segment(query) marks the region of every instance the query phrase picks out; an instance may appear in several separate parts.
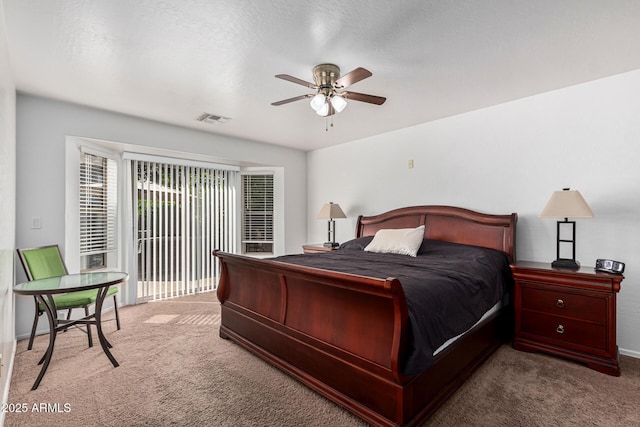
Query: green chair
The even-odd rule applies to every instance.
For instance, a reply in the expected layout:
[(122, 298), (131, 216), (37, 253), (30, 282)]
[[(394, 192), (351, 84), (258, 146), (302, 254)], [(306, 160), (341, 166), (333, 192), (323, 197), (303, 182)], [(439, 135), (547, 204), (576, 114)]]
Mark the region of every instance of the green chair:
[[(17, 249), (18, 255), (29, 281), (66, 275), (68, 271), (61, 255), (58, 245), (50, 245), (41, 247), (28, 249)], [(89, 306), (96, 303), (98, 290), (87, 290), (67, 293), (53, 297), (55, 304), (57, 310), (68, 310), (66, 320), (70, 319), (71, 313), (74, 308), (83, 308), (85, 312), (85, 316), (89, 316)], [(28, 350), (32, 349), (33, 342), (39, 318), (44, 312), (44, 308), (34, 296), (35, 306), (35, 315), (28, 346)], [(115, 318), (118, 330), (121, 330), (118, 311), (117, 300), (118, 287), (110, 287), (106, 296), (113, 296), (114, 300)], [(87, 331), (89, 347), (93, 346), (91, 331), (89, 325), (87, 325)]]

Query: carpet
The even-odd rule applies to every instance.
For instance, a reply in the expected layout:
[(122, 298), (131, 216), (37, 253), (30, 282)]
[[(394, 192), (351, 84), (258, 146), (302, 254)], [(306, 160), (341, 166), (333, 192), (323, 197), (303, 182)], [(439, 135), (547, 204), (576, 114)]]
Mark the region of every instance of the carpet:
[[(88, 348), (85, 335), (80, 331), (70, 331), (58, 336), (51, 364), (38, 390), (30, 391), (39, 369), (37, 363), (48, 343), (48, 336), (37, 337), (32, 351), (26, 351), (26, 339), (18, 343), (8, 402), (15, 409), (5, 415), (5, 426), (192, 426), (364, 426), (364, 422), (231, 342), (218, 337), (220, 310), (214, 292), (121, 308), (122, 330), (117, 331), (114, 322), (106, 322), (104, 329), (120, 367), (114, 369), (99, 346)], [(595, 372), (579, 364), (543, 355), (518, 352), (504, 344), (425, 425), (432, 426), (634, 426), (640, 425), (640, 359), (621, 357), (622, 376), (618, 378)]]

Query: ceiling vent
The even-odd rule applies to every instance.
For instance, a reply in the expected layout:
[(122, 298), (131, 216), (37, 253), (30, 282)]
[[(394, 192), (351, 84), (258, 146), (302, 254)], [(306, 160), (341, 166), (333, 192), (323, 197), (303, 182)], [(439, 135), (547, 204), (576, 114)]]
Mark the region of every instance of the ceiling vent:
[(222, 124), (229, 120), (230, 120), (230, 118), (213, 114), (207, 113), (203, 113), (195, 119), (201, 122), (211, 124), (213, 123), (218, 124)]

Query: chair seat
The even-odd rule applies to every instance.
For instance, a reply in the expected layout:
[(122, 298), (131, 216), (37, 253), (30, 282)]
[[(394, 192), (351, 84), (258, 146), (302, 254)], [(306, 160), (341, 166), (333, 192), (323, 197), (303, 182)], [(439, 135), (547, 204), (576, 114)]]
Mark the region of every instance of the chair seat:
[[(76, 307), (83, 306), (95, 303), (97, 299), (97, 290), (95, 289), (82, 291), (72, 292), (54, 297), (54, 301), (57, 309), (66, 309), (72, 307)], [(107, 292), (107, 297), (114, 295), (119, 291), (118, 287), (110, 287)], [(44, 311), (44, 308), (40, 303), (40, 309)]]

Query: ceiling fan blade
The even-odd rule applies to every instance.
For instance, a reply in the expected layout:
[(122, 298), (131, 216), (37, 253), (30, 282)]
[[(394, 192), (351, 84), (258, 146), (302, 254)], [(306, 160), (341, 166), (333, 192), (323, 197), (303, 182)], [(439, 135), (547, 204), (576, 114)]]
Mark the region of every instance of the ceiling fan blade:
[(307, 95), (302, 95), (295, 97), (271, 103), (271, 105), (276, 106), (277, 106), (281, 105), (300, 100), (313, 97), (316, 94), (305, 94)]
[(372, 95), (354, 92), (342, 92), (339, 94), (347, 99), (352, 100), (369, 103), (378, 105), (382, 105), (386, 101), (385, 97), (376, 96)]
[(285, 74), (279, 74), (274, 77), (278, 78), (291, 82), (302, 85), (309, 88), (313, 89), (317, 89), (317, 85), (314, 84), (292, 76)]
[(366, 78), (372, 76), (372, 73), (364, 68), (359, 67), (344, 75), (334, 82), (334, 87), (339, 88), (345, 88)]

